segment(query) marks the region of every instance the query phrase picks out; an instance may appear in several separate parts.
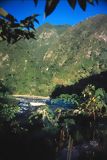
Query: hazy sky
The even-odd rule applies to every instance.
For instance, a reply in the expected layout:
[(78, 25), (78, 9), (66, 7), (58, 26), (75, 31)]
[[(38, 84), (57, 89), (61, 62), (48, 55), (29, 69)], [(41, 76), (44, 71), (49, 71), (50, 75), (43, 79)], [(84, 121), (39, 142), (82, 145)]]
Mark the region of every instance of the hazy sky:
[(15, 16), (18, 20), (23, 19), (27, 16), (28, 16), (34, 13), (40, 13), (40, 17), (38, 17), (39, 21), (40, 21), (40, 25), (47, 22), (53, 24), (68, 24), (72, 25), (76, 24), (85, 19), (91, 16), (93, 16), (99, 14), (107, 14), (107, 4), (106, 0), (99, 0), (99, 5), (95, 4), (95, 6), (91, 6), (90, 3), (87, 7), (86, 12), (82, 11), (78, 4), (75, 9), (76, 10), (72, 10), (70, 6), (68, 5), (67, 0), (60, 0), (60, 2), (56, 9), (55, 10), (50, 16), (45, 19), (44, 20), (44, 15), (43, 13), (45, 5), (45, 0), (39, 0), (39, 3), (37, 7), (35, 7), (33, 0), (0, 0), (0, 7), (2, 7), (8, 11), (10, 13)]

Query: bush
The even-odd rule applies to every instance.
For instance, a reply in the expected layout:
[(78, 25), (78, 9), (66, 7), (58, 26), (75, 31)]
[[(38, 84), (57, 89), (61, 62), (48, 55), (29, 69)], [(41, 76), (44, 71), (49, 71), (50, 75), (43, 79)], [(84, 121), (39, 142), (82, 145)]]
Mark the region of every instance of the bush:
[(2, 107), (0, 109), (0, 117), (7, 121), (9, 121), (15, 118), (16, 116), (16, 112), (17, 114), (20, 110), (20, 107), (18, 106), (10, 105), (4, 104), (6, 105), (2, 105)]

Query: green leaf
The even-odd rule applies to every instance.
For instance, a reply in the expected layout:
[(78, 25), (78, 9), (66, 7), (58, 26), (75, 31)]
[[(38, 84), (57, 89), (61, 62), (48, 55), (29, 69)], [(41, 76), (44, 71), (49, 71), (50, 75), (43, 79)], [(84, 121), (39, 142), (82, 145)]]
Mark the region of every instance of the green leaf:
[(45, 13), (45, 17), (49, 16), (55, 9), (59, 2), (59, 0), (46, 0)]
[(78, 0), (78, 2), (81, 8), (85, 11), (86, 9), (86, 0)]
[(75, 9), (76, 4), (76, 0), (68, 0), (68, 2), (73, 9)]
[(34, 21), (38, 24), (39, 24), (39, 22), (36, 18)]

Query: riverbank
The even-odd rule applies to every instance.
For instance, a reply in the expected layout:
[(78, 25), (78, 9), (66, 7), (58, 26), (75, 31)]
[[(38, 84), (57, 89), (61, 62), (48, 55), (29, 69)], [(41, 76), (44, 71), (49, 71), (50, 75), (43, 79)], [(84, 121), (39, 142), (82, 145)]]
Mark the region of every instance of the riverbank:
[(49, 99), (50, 97), (49, 96), (45, 97), (46, 96), (41, 96), (29, 95), (12, 95), (13, 97), (18, 98), (25, 98), (38, 99)]

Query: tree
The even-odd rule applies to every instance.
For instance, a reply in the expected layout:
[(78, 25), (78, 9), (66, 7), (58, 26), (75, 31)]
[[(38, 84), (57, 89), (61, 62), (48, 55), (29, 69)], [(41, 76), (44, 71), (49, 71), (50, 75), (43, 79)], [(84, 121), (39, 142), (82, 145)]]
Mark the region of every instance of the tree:
[[(90, 115), (93, 115), (94, 120), (96, 117), (96, 115), (101, 115), (105, 113), (106, 111), (106, 91), (105, 93), (104, 89), (101, 88), (95, 89), (95, 86), (91, 85), (88, 85), (84, 90), (82, 93), (84, 98), (82, 99), (84, 99), (83, 103), (80, 104), (82, 105), (80, 105), (83, 110)], [(103, 109), (103, 113), (102, 111)]]
[[(92, 5), (95, 5), (93, 4), (97, 3), (97, 5), (99, 0), (67, 0), (72, 9), (75, 9), (76, 4), (79, 3), (80, 6), (85, 12), (87, 4), (88, 3)], [(45, 17), (49, 16), (55, 9), (58, 5), (58, 3), (61, 1), (59, 0), (46, 0), (45, 9)], [(14, 18), (14, 16), (13, 16), (6, 11), (2, 8), (0, 8), (0, 16), (6, 17), (8, 20), (8, 18), (12, 20), (16, 20)], [(40, 0), (33, 0), (35, 4), (36, 7), (37, 5)]]
[(16, 21), (17, 21), (15, 17), (7, 12), (7, 11), (2, 8), (0, 8), (0, 17), (2, 17), (13, 22)]
[(12, 88), (10, 88), (3, 83), (3, 81), (0, 81), (0, 95), (1, 93), (3, 97), (6, 96), (7, 93), (10, 94), (12, 93)]
[[(33, 36), (35, 35), (28, 34), (30, 33), (29, 31), (26, 35), (26, 32), (24, 32), (23, 27), (27, 28), (28, 30), (28, 32), (30, 28), (33, 28), (35, 31), (34, 25), (32, 21), (32, 16), (26, 17), (23, 21), (22, 19), (19, 23), (15, 23), (17, 22), (17, 19), (12, 15), (2, 8), (0, 8), (0, 27), (1, 31), (0, 36), (1, 36), (3, 40), (7, 40), (8, 43), (11, 43), (11, 40), (13, 44), (14, 43), (20, 39), (20, 37), (23, 38), (28, 38), (26, 39), (32, 38), (37, 39)], [(76, 3), (77, 5), (77, 2), (84, 11), (86, 10), (87, 3), (92, 4), (90, 5), (95, 5), (93, 4), (98, 3), (98, 0), (67, 0), (72, 9), (75, 9)], [(45, 17), (49, 16), (55, 9), (58, 5), (58, 3), (61, 1), (59, 0), (46, 0), (45, 9), (44, 8), (45, 16)], [(37, 5), (40, 0), (33, 0), (31, 1), (35, 3), (35, 6), (37, 6)], [(39, 22), (35, 17), (35, 22), (39, 24)], [(38, 14), (34, 14), (37, 16), (38, 16)]]

